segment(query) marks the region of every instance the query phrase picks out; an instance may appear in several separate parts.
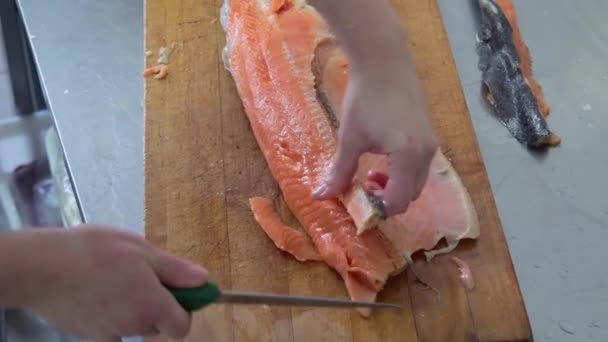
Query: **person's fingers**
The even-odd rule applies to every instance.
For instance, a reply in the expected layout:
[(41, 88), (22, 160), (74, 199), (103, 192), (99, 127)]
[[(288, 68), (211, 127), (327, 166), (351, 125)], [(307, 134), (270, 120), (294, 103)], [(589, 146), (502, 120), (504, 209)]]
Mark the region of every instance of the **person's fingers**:
[[(208, 274), (207, 270), (200, 266), (189, 261), (157, 249), (153, 264), (153, 268), (161, 283), (164, 285), (176, 287), (194, 287), (199, 286), (207, 282), (208, 278)], [(168, 290), (165, 290), (160, 300), (159, 309), (161, 313), (159, 320), (155, 323), (155, 328), (159, 333), (169, 337), (179, 339), (184, 337), (189, 333), (191, 322), (191, 315), (182, 308)]]
[(363, 187), (366, 192), (374, 194), (383, 190), (383, 187), (382, 187), (377, 183), (373, 181), (367, 180), (363, 183)]
[(394, 152), (389, 155), (390, 175), (384, 193), (384, 199), (385, 210), (388, 216), (392, 216), (397, 214), (404, 213), (408, 207), (415, 189), (415, 183), (417, 170), (411, 164), (408, 152)]
[(429, 147), (427, 153), (421, 155), (422, 160), (418, 161), (419, 168), (417, 172), (416, 177), (415, 190), (411, 201), (417, 200), (424, 188), (428, 179), (432, 161), (437, 151), (438, 147), (436, 147), (436, 144), (432, 144), (433, 148)]
[(140, 336), (149, 337), (156, 336), (160, 334), (160, 331), (155, 327), (149, 327), (149, 328), (142, 330), (139, 334)]
[(426, 184), (426, 183), (428, 176), (430, 167), (430, 163), (421, 163), (420, 168), (417, 172), (416, 175), (415, 185), (414, 186), (414, 190), (411, 201), (414, 201), (418, 199)]
[(379, 189), (374, 189), (376, 190), (380, 190), (385, 188), (388, 182), (389, 178), (388, 174), (384, 172), (374, 170), (370, 170), (368, 173), (367, 177), (367, 181), (371, 183), (373, 183), (379, 187)]
[(162, 313), (155, 324), (155, 328), (160, 334), (176, 339), (182, 339), (189, 333), (191, 324), (191, 315), (182, 308), (169, 291), (165, 291), (163, 296), (159, 299), (161, 302), (159, 306), (160, 313)]
[(383, 197), (384, 190), (389, 178), (387, 174), (383, 172), (372, 170), (370, 170), (363, 184), (363, 187), (365, 191), (379, 197)]
[(116, 342), (120, 342), (122, 341), (122, 337), (118, 336), (114, 336), (116, 337), (112, 337), (108, 340), (111, 341)]
[(347, 187), (351, 184), (354, 175), (357, 169), (359, 157), (363, 153), (364, 149), (360, 140), (351, 139), (347, 139), (339, 144), (337, 152), (328, 175), (324, 181), (313, 193), (314, 199), (322, 200), (335, 197), (344, 192)]
[[(106, 342), (121, 342), (122, 340), (122, 338), (117, 336), (111, 336), (107, 337), (103, 337), (90, 341)], [(85, 339), (84, 341), (88, 341), (90, 340)]]
[(207, 282), (208, 278), (208, 271), (204, 268), (196, 264), (189, 261), (170, 254), (160, 250), (155, 250), (156, 255), (153, 257), (152, 266), (155, 272), (162, 283), (169, 286), (178, 287), (197, 287)]

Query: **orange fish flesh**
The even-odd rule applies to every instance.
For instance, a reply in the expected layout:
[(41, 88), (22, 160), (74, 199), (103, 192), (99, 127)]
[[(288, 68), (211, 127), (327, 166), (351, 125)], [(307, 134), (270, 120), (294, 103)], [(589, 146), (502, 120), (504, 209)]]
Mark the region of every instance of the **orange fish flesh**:
[[(377, 215), (377, 205), (364, 189), (365, 176), (371, 170), (388, 171), (387, 158), (381, 155), (366, 154), (362, 156), (351, 190), (339, 199), (320, 201), (313, 199), (312, 193), (323, 177), (337, 147), (337, 128), (339, 124), (339, 110), (348, 78), (348, 61), (337, 45), (327, 24), (316, 10), (301, 0), (226, 0), (221, 10), (221, 22), (226, 34), (226, 46), (223, 52), (223, 60), (234, 81), (257, 142), (290, 210), (301, 224), (308, 237), (281, 223), (269, 199), (255, 198), (249, 201), (256, 220), (277, 247), (292, 254), (300, 261), (321, 259), (342, 277), (349, 295), (354, 300), (374, 301), (390, 277), (404, 271), (413, 253), (424, 249), (428, 260), (438, 253), (445, 253), (455, 248), (461, 238), (478, 238), (479, 226), (475, 210), (467, 192), (454, 169), (439, 149), (434, 157), (426, 184), (420, 196), (405, 214), (379, 219), (365, 226), (370, 216)], [(449, 245), (442, 250), (432, 250), (443, 237)], [(370, 314), (368, 309), (359, 311), (365, 316)], [(355, 222), (361, 223), (359, 230)]]

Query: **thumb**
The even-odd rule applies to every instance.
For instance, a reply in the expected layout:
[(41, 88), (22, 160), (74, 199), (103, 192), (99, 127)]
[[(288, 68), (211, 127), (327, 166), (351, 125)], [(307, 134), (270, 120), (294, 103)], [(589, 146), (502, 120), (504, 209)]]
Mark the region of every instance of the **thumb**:
[(315, 199), (324, 200), (335, 197), (344, 192), (351, 183), (354, 175), (357, 169), (359, 157), (363, 150), (360, 140), (350, 139), (341, 139), (337, 152), (328, 175), (322, 184), (314, 191), (313, 196)]
[(153, 262), (153, 268), (162, 283), (169, 286), (176, 287), (195, 287), (204, 284), (208, 279), (208, 271), (204, 268), (196, 264), (189, 261), (170, 254), (163, 251), (158, 251), (155, 259)]

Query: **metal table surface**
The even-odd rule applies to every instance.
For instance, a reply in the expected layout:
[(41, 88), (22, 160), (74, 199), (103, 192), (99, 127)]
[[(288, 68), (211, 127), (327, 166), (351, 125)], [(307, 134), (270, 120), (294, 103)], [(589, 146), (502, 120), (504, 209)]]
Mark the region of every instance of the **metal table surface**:
[(74, 0), (51, 0), (47, 1), (17, 0), (28, 32), (48, 103), (52, 112), (84, 217), (87, 222), (128, 227), (143, 234), (143, 89), (143, 81), (140, 75), (144, 65), (143, 36), (143, 0), (112, 0), (96, 1)]
[[(602, 175), (608, 173), (608, 154), (604, 152), (603, 139), (608, 133), (608, 120), (602, 112), (608, 106), (608, 97), (604, 94), (608, 84), (608, 25), (602, 25), (603, 14), (608, 12), (608, 2), (597, 0), (578, 1), (562, 0), (514, 1), (517, 7), (521, 29), (535, 62), (535, 73), (552, 108), (549, 124), (563, 139), (563, 145), (544, 155), (533, 155), (514, 140), (503, 126), (483, 109), (479, 94), (480, 80), (475, 51), (475, 29), (472, 11), (464, 1), (440, 0), (442, 11), (459, 72), (523, 293), (536, 339), (558, 341), (608, 340), (608, 273), (602, 271), (608, 237), (608, 207), (602, 197), (608, 190), (608, 184), (602, 182)], [(143, 0), (107, 0), (102, 2), (79, 0), (18, 0), (28, 29), (39, 69), (86, 220), (90, 222), (117, 225), (139, 233), (143, 233), (143, 117), (142, 113), (143, 81), (140, 76), (143, 65)]]

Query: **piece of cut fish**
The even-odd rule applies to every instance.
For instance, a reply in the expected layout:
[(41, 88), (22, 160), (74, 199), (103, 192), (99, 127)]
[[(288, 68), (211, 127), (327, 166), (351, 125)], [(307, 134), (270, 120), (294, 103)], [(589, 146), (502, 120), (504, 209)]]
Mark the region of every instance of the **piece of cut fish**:
[[(475, 210), (466, 190), (455, 171), (439, 149), (436, 154), (426, 185), (417, 201), (412, 203), (407, 213), (387, 218), (382, 213), (382, 209), (364, 187), (364, 177), (370, 170), (387, 171), (386, 156), (367, 154), (362, 157), (351, 189), (342, 198), (323, 201), (313, 200), (312, 193), (327, 171), (337, 147), (341, 103), (348, 79), (349, 64), (326, 23), (316, 10), (302, 1), (276, 0), (227, 0), (222, 9), (222, 22), (227, 38), (225, 58), (256, 140), (281, 191), (287, 206), (301, 224), (307, 236), (281, 223), (269, 199), (254, 198), (249, 201), (256, 220), (276, 246), (302, 261), (321, 260), (340, 274), (352, 300), (374, 301), (390, 277), (404, 271), (413, 253), (422, 249), (435, 254), (449, 251), (431, 251), (443, 236), (448, 240), (451, 251), (461, 238), (476, 238), (480, 233)], [(374, 215), (378, 215), (377, 221), (365, 226)], [(369, 310), (360, 310), (361, 314), (370, 315)], [(363, 229), (358, 229), (356, 222), (363, 223)]]

